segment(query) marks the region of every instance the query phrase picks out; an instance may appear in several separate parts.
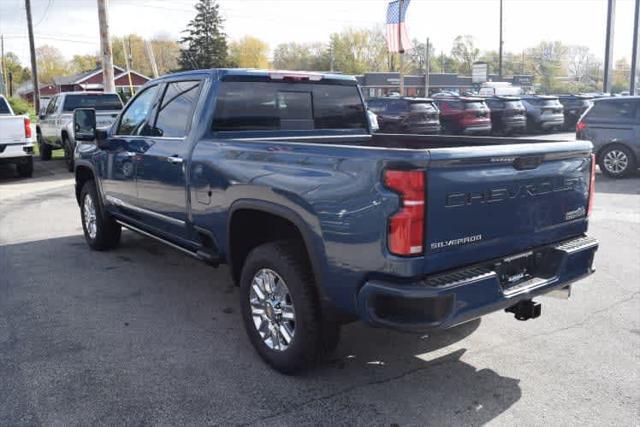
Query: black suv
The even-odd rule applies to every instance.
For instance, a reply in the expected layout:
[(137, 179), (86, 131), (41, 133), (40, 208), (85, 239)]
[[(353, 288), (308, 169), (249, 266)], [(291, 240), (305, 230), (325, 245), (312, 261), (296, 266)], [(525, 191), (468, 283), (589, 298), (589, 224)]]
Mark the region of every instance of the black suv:
[(520, 97), (510, 96), (493, 96), (485, 99), (485, 100), (491, 112), (490, 116), (491, 118), (492, 133), (503, 135), (507, 135), (519, 132), (525, 131), (526, 127), (526, 111)]
[(376, 114), (380, 132), (389, 133), (426, 134), (436, 134), (440, 132), (439, 111), (432, 99), (426, 98), (400, 97), (389, 97), (385, 98), (373, 98), (367, 101), (368, 109)]
[(593, 97), (586, 95), (560, 95), (558, 98), (564, 109), (564, 128), (567, 130), (573, 131), (579, 119), (582, 115), (592, 104)]
[(592, 141), (598, 164), (602, 172), (610, 177), (619, 178), (632, 174), (639, 165), (640, 153), (640, 96), (628, 97), (605, 98), (593, 100), (593, 104), (576, 124), (576, 139)]

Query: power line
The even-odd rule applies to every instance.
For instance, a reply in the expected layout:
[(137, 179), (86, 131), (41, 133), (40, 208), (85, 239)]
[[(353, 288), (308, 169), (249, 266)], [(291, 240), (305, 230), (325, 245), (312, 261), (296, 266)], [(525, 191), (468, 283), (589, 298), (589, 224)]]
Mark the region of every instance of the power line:
[(53, 2), (53, 0), (49, 0), (47, 6), (43, 15), (41, 19), (36, 23), (34, 27), (36, 27), (42, 23), (45, 19), (49, 11), (49, 9)]

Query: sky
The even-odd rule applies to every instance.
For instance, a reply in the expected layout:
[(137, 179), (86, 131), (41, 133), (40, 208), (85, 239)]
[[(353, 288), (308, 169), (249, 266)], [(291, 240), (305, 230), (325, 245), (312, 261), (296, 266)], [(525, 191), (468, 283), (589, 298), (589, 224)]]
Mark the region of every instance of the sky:
[[(225, 19), (225, 31), (232, 40), (249, 34), (261, 38), (273, 48), (280, 43), (294, 41), (299, 42), (328, 41), (331, 33), (350, 27), (368, 27), (384, 23), (386, 0), (219, 0), (220, 9)], [(543, 40), (559, 40), (566, 44), (586, 45), (597, 57), (604, 57), (607, 0), (503, 0), (504, 10), (504, 50), (518, 52)], [(499, 37), (499, 0), (412, 0), (408, 11), (407, 20), (410, 37), (424, 40), (429, 37), (438, 52), (450, 52), (453, 39), (460, 34), (472, 34), (480, 50), (497, 50)], [(55, 46), (69, 59), (75, 54), (95, 53), (99, 48), (99, 38), (96, 0), (31, 0), (36, 46), (47, 44)], [(195, 13), (193, 6), (196, 0), (109, 0), (111, 35), (116, 37), (134, 32), (146, 38), (161, 34), (177, 39)], [(29, 55), (24, 0), (0, 0), (0, 33), (4, 34), (5, 50), (16, 53), (24, 64), (29, 64)], [(614, 60), (623, 57), (631, 58), (634, 0), (617, 0), (614, 46)]]

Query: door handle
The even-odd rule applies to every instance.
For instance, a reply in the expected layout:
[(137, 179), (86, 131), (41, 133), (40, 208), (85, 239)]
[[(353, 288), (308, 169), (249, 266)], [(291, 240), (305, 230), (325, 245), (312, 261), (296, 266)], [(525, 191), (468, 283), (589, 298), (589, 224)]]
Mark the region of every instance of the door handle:
[(181, 157), (177, 156), (169, 156), (168, 158), (167, 156), (167, 161), (172, 164), (180, 164), (184, 161), (183, 160)]

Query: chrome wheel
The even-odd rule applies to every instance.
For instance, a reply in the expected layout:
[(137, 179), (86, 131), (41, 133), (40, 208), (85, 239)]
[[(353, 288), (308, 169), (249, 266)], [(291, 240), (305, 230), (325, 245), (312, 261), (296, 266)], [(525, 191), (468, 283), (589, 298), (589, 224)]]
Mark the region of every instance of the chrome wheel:
[(254, 276), (251, 283), (249, 298), (252, 319), (255, 327), (263, 342), (272, 350), (283, 351), (290, 346), (295, 334), (295, 311), (289, 290), (284, 280), (274, 271), (270, 269), (261, 269)]
[(85, 229), (89, 236), (92, 240), (96, 238), (97, 232), (97, 217), (94, 202), (90, 194), (86, 194), (83, 203), (83, 213)]
[(614, 149), (607, 152), (604, 157), (603, 161), (604, 165), (608, 172), (615, 174), (619, 174), (625, 171), (629, 164), (629, 158), (623, 151)]

